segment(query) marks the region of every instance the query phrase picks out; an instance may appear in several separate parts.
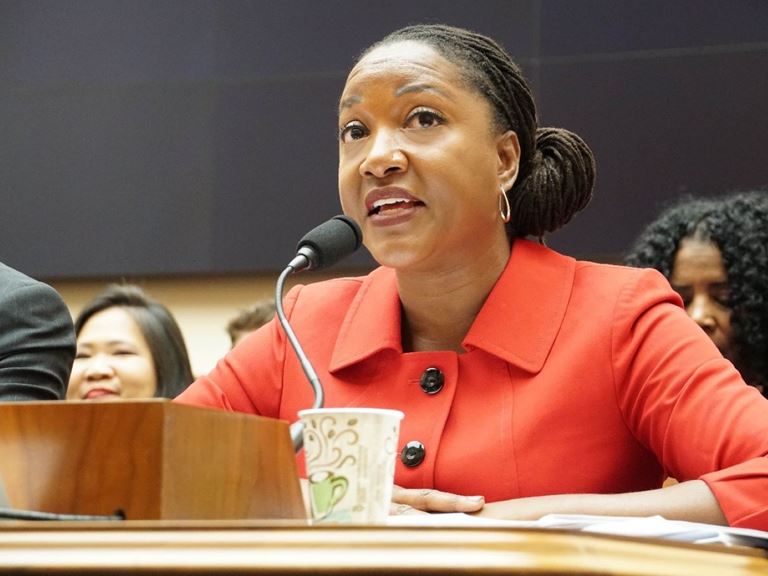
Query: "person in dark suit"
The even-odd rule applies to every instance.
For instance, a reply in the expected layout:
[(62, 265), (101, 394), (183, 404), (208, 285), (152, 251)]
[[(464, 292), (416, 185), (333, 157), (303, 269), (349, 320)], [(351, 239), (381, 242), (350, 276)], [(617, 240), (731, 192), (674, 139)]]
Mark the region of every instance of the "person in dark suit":
[(0, 263), (0, 401), (55, 400), (64, 398), (75, 353), (75, 338), (73, 324), (70, 314), (60, 295), (51, 287)]

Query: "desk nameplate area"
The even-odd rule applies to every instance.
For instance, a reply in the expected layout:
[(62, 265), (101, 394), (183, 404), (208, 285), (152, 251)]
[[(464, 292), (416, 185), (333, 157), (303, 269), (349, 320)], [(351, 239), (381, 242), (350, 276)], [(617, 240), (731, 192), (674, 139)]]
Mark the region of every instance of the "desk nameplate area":
[(558, 574), (678, 575), (685, 574), (705, 576), (768, 574), (768, 558), (765, 550), (717, 545), (705, 545), (550, 529), (530, 529), (491, 527), (364, 527), (334, 526), (310, 527), (300, 521), (160, 521), (84, 523), (22, 522), (0, 522), (0, 574), (50, 575), (75, 574), (191, 574), (200, 575), (245, 574), (275, 575), (304, 574)]

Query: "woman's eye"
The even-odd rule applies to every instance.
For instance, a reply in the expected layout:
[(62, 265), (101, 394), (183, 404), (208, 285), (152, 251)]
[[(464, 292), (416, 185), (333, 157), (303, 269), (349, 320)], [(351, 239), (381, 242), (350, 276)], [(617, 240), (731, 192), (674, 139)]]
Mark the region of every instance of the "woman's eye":
[(719, 304), (724, 307), (729, 308), (731, 307), (731, 298), (730, 291), (726, 290), (725, 291), (721, 291), (713, 293), (713, 299)]
[(691, 291), (685, 288), (681, 288), (673, 287), (673, 288), (679, 295), (683, 301), (684, 308), (688, 308), (692, 300), (693, 295)]
[(444, 122), (443, 118), (437, 112), (427, 109), (417, 109), (407, 118), (406, 126), (412, 128), (427, 128), (439, 125)]
[(350, 123), (342, 127), (339, 132), (339, 137), (342, 142), (347, 142), (364, 138), (367, 134), (367, 130), (364, 125), (358, 122), (350, 122)]
[(133, 350), (123, 349), (113, 350), (113, 355), (118, 356), (131, 356), (136, 354)]
[(85, 352), (80, 352), (79, 350), (76, 354), (75, 358), (76, 360), (81, 359), (86, 359), (90, 358), (90, 354)]

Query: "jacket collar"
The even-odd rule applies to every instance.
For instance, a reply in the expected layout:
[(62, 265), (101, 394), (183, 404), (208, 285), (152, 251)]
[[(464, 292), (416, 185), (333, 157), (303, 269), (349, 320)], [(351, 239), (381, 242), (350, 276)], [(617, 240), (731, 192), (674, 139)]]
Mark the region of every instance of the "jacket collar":
[(329, 365), (329, 371), (334, 372), (364, 360), (382, 350), (389, 349), (402, 352), (401, 333), (401, 307), (397, 287), (397, 280), (394, 269), (381, 267), (376, 269), (366, 277), (351, 304), (340, 329)]
[[(518, 239), (514, 242), (508, 263), (463, 341), (466, 350), (481, 349), (529, 372), (536, 373), (542, 369), (564, 318), (575, 275), (576, 261), (530, 241)], [(395, 273), (390, 269), (381, 267), (367, 276), (351, 304), (336, 341), (329, 368), (333, 372), (343, 369), (386, 349), (402, 352), (401, 337), (401, 310)]]

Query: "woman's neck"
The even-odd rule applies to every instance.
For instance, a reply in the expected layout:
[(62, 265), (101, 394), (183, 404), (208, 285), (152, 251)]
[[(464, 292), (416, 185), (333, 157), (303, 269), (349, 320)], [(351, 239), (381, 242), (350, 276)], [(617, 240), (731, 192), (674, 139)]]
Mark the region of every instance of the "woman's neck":
[(437, 271), (433, 270), (416, 272), (403, 270), (397, 272), (399, 294), (402, 305), (402, 343), (404, 352), (447, 350), (463, 353), (462, 342), (493, 287), (506, 266), (510, 251), (507, 245), (507, 250), (491, 250), (482, 258), (452, 266), (446, 266)]

